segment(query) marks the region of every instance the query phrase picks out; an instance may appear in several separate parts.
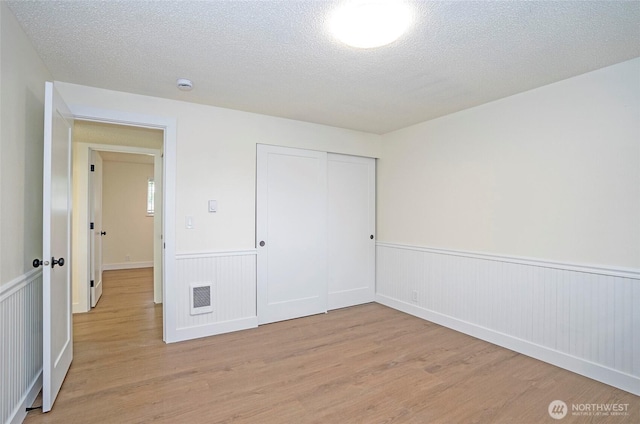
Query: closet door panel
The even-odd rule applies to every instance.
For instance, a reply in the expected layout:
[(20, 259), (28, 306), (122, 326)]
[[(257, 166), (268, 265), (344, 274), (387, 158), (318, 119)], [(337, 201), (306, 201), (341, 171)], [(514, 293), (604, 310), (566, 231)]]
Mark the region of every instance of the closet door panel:
[(257, 145), (257, 248), (258, 252), (257, 299), (258, 322), (262, 324), (327, 312), (327, 306), (327, 161), (327, 153), (321, 152), (264, 145)]
[(327, 167), (328, 187), (328, 288), (329, 292), (328, 309), (335, 309), (374, 301), (375, 297), (375, 159), (337, 154), (329, 154)]

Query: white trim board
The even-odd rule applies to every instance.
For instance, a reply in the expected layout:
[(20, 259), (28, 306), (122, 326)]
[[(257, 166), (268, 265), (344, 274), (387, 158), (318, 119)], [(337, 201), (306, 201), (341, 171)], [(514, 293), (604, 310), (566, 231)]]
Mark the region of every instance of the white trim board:
[(15, 278), (7, 283), (0, 286), (0, 303), (10, 296), (30, 283), (31, 281), (39, 276), (38, 274), (42, 274), (42, 268), (35, 268), (20, 276)]
[(144, 262), (129, 262), (119, 263), (107, 264), (103, 264), (103, 271), (116, 270), (128, 269), (149, 268), (153, 267), (154, 265), (153, 261), (148, 261)]
[(21, 424), (25, 419), (27, 415), (27, 408), (31, 407), (39, 394), (42, 388), (42, 370), (41, 368), (37, 375), (29, 386), (29, 390), (25, 393), (19, 405), (15, 409), (10, 417), (8, 424)]
[(185, 341), (194, 339), (250, 329), (258, 327), (257, 315), (253, 317), (250, 317), (227, 321), (180, 328), (177, 329), (176, 333), (177, 341)]
[(575, 271), (593, 274), (613, 276), (636, 279), (640, 280), (640, 269), (594, 265), (579, 264), (542, 259), (522, 257), (506, 255), (490, 254), (478, 252), (438, 248), (434, 247), (424, 247), (394, 243), (378, 242), (375, 246), (385, 247), (431, 253), (489, 260), (502, 262), (519, 264), (556, 269)]

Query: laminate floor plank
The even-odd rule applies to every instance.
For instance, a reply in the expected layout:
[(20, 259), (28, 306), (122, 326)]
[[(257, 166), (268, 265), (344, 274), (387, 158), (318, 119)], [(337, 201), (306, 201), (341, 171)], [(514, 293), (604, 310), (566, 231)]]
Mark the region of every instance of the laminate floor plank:
[(25, 423), (258, 423), (263, 424), (314, 423), (557, 423), (546, 411), (550, 402), (559, 398), (568, 404), (607, 403), (629, 404), (627, 416), (567, 416), (560, 423), (640, 423), (640, 398), (620, 390), (517, 353), (377, 304), (369, 304), (337, 310), (330, 313), (265, 325), (259, 328), (167, 345), (162, 340), (162, 307), (153, 303), (152, 269), (105, 271), (103, 297), (91, 313), (74, 315), (74, 360), (52, 411), (46, 414), (35, 411), (28, 413)]

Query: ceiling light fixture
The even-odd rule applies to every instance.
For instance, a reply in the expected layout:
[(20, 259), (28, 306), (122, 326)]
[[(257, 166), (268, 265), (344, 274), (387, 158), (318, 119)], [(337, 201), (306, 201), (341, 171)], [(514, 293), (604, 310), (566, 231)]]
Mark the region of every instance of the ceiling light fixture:
[(181, 79), (177, 79), (177, 88), (183, 91), (190, 91), (193, 89), (193, 85), (192, 81), (188, 79), (180, 78)]
[(412, 24), (413, 18), (410, 7), (403, 0), (355, 0), (347, 3), (335, 10), (329, 21), (329, 28), (333, 35), (341, 41), (353, 47), (362, 48), (374, 48), (389, 44), (398, 39)]

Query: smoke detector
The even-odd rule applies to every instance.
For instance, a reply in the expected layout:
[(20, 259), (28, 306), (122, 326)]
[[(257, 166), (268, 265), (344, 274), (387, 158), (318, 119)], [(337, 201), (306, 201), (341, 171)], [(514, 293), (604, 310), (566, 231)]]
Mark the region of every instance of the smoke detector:
[(193, 85), (192, 81), (188, 79), (180, 78), (181, 79), (177, 79), (177, 88), (183, 91), (190, 91), (193, 89)]

